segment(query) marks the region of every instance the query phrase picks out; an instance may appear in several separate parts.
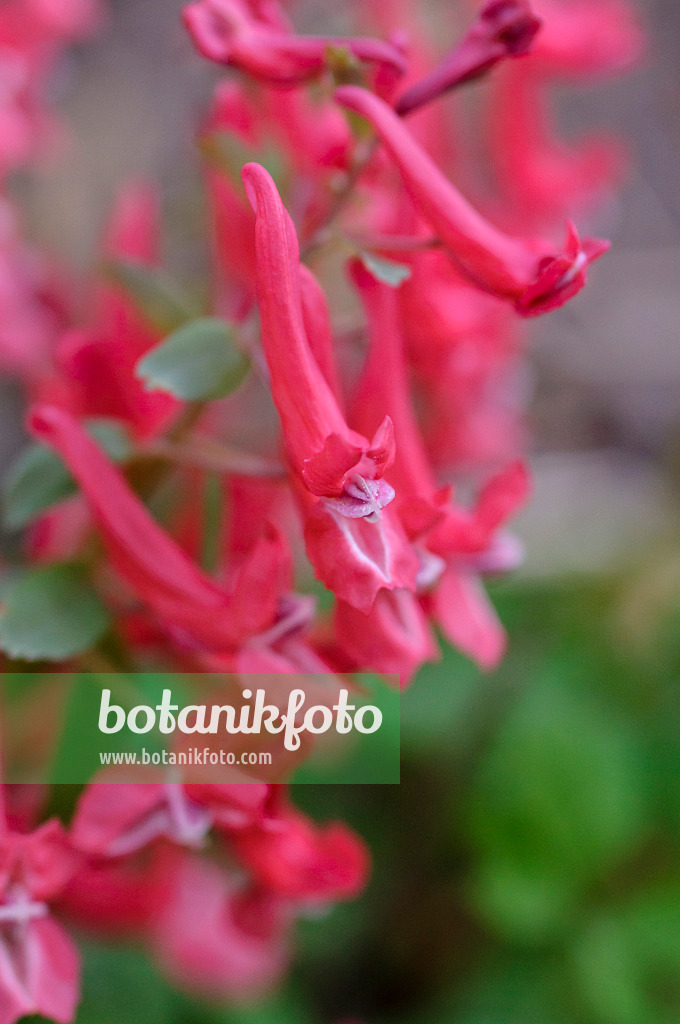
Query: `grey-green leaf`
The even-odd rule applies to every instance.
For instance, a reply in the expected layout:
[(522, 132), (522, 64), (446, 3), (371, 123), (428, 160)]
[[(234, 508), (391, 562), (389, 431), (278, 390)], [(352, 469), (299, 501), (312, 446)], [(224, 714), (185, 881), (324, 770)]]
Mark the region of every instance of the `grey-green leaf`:
[(78, 654), (92, 647), (109, 628), (110, 620), (109, 614), (92, 589), (82, 568), (68, 564), (61, 564), (31, 570), (19, 579), (10, 590), (0, 617), (0, 648), (13, 658), (31, 661), (39, 660), (60, 661)]
[[(75, 482), (57, 454), (40, 444), (35, 443), (30, 445), (21, 453), (6, 477), (3, 486), (3, 520), (8, 529), (21, 529), (52, 505), (78, 492)], [(98, 419), (88, 421), (87, 429), (90, 434), (114, 461), (121, 462), (130, 456), (132, 448), (129, 436), (121, 425), (110, 420)]]
[(379, 281), (392, 287), (397, 288), (411, 276), (411, 270), (407, 265), (383, 258), (364, 251), (361, 255), (361, 260), (366, 269)]
[(120, 260), (108, 263), (106, 269), (109, 275), (129, 296), (131, 300), (150, 324), (161, 332), (165, 332), (175, 330), (198, 314), (193, 302), (180, 285), (175, 281), (162, 269), (131, 261)]
[(76, 492), (76, 486), (69, 472), (56, 454), (50, 450), (38, 444), (32, 444), (22, 452), (7, 476), (3, 487), (4, 505), (4, 522), (9, 529), (18, 529), (23, 527), (46, 509)]
[(249, 371), (249, 360), (236, 346), (233, 330), (225, 321), (215, 318), (199, 318), (177, 330), (151, 351), (137, 365), (136, 374), (144, 380), (147, 390), (163, 390), (185, 401), (199, 401), (224, 397), (236, 389)]

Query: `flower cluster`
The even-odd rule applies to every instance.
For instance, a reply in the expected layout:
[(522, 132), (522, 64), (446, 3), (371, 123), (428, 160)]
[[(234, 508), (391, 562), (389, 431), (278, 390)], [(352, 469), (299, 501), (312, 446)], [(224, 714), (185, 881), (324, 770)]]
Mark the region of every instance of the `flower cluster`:
[[(574, 298), (608, 243), (581, 234), (570, 217), (587, 217), (621, 173), (620, 146), (606, 139), (570, 144), (556, 139), (544, 108), (555, 83), (622, 71), (640, 54), (641, 34), (623, 0), (489, 0), (469, 11), (469, 26), (438, 62), (412, 0), (370, 0), (365, 36), (297, 34), (278, 0), (194, 0), (184, 8), (185, 27), (200, 56), (227, 68), (198, 135), (211, 235), (209, 300), (182, 289), (160, 268), (160, 204), (154, 186), (136, 182), (123, 186), (102, 244), (108, 277), (92, 285), (86, 316), (79, 315), (50, 262), (26, 247), (10, 200), (0, 199), (0, 369), (22, 381), (30, 407), (28, 429), (40, 446), (14, 475), (8, 499), (25, 530), (25, 553), (39, 583), (44, 567), (75, 566), (104, 615), (99, 632), (72, 643), (61, 663), (202, 672), (387, 672), (408, 685), (422, 664), (439, 656), (436, 632), (486, 670), (499, 664), (507, 638), (483, 586), (486, 578), (516, 567), (522, 552), (507, 526), (530, 495), (519, 381), (526, 343), (522, 320), (548, 313)], [(111, 785), (96, 781), (83, 790), (69, 829), (43, 817), (44, 793), (8, 786), (0, 844), (0, 1024), (30, 1012), (70, 1022), (77, 999), (77, 953), (61, 922), (137, 935), (177, 981), (218, 997), (240, 996), (272, 984), (286, 965), (292, 921), (305, 910), (357, 895), (367, 878), (367, 855), (359, 838), (341, 824), (318, 827), (292, 808), (284, 785), (193, 785)], [(35, 161), (53, 131), (44, 88), (60, 47), (93, 29), (101, 13), (92, 0), (8, 0), (0, 10), (0, 173)], [(489, 76), (479, 114), (488, 156), (480, 168), (461, 128), (463, 85)], [(41, 635), (18, 639), (0, 615), (0, 641), (10, 664), (59, 660)]]
[(0, 1020), (10, 1022), (34, 1012), (60, 1022), (72, 1021), (78, 999), (79, 958), (75, 947), (60, 919), (104, 934), (132, 936), (144, 942), (161, 967), (177, 982), (214, 998), (241, 998), (271, 987), (288, 963), (290, 930), (296, 916), (334, 901), (352, 897), (361, 889), (367, 873), (367, 854), (358, 838), (340, 823), (318, 828), (288, 804), (283, 787), (252, 784), (221, 785), (143, 784), (131, 785), (94, 782), (84, 790), (68, 832), (55, 818), (33, 828), (33, 817), (41, 811), (39, 791), (26, 796), (22, 787), (4, 786), (7, 804), (0, 842)]

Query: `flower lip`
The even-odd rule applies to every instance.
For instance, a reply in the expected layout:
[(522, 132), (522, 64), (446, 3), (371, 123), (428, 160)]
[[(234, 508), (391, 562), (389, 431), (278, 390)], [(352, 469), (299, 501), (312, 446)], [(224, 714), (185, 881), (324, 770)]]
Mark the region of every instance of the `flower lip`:
[(249, 642), (253, 646), (271, 646), (303, 630), (313, 622), (316, 610), (316, 601), (314, 597), (307, 595), (300, 595), (291, 593), (283, 597), (280, 602), (279, 615), (276, 621), (267, 631), (256, 636)]
[(368, 522), (377, 522), (380, 511), (394, 499), (396, 491), (384, 480), (368, 479), (358, 474), (353, 474), (347, 483), (343, 492), (339, 497), (323, 499), (327, 505), (344, 517), (353, 519), (364, 518)]
[(24, 924), (29, 921), (44, 917), (48, 912), (48, 907), (44, 902), (31, 899), (26, 891), (21, 887), (10, 893), (10, 898), (4, 902), (0, 904), (0, 926), (7, 925)]
[(575, 227), (571, 222), (567, 222), (567, 241), (564, 253), (545, 257), (539, 264), (536, 279), (516, 302), (514, 307), (521, 317), (530, 318), (561, 307), (582, 289), (586, 282), (588, 267), (608, 251), (611, 244), (604, 240), (589, 238), (580, 239)]

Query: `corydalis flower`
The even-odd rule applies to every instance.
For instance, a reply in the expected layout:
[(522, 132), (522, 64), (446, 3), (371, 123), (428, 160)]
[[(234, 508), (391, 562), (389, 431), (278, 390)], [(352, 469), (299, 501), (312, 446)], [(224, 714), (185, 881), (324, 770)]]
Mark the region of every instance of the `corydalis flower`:
[(526, 0), (489, 0), (479, 11), (476, 21), (460, 41), (438, 66), (422, 79), (410, 87), (400, 98), (396, 106), (397, 113), (402, 116), (406, 115), (461, 84), (480, 77), (489, 71), (500, 61), (506, 58), (523, 56), (528, 53), (541, 24)]
[(396, 77), (405, 71), (404, 57), (393, 45), (378, 40), (357, 38), (308, 37), (298, 36), (289, 30), (278, 7), (267, 5), (266, 12), (255, 10), (244, 0), (198, 0), (184, 8), (185, 23), (199, 52), (205, 57), (218, 63), (234, 66), (263, 81), (283, 86), (304, 83), (319, 76), (328, 67), (328, 48), (345, 48), (359, 60), (385, 67)]
[[(298, 242), (295, 229), (270, 175), (257, 163), (244, 166), (242, 174), (247, 193), (256, 215), (257, 288), (261, 319), (262, 342), (270, 373), (272, 395), (281, 418), (287, 451), (293, 467), (311, 494), (322, 498), (343, 517), (376, 520), (380, 510), (394, 498), (394, 490), (381, 478), (394, 459), (394, 440), (391, 420), (386, 416), (371, 440), (349, 428), (329, 384), (312, 352), (305, 328), (305, 319), (310, 322), (312, 302), (302, 300)], [(311, 292), (308, 271), (305, 276), (305, 296)]]
[[(371, 346), (359, 389), (357, 415), (360, 423), (376, 402), (388, 409), (393, 417), (398, 448), (394, 469), (399, 495), (397, 512), (421, 562), (417, 582), (425, 609), (436, 619), (451, 642), (487, 670), (496, 666), (505, 647), (505, 634), (480, 582), (483, 573), (511, 569), (518, 547), (498, 531), (527, 499), (529, 484), (527, 470), (521, 462), (512, 463), (485, 484), (472, 510), (460, 507), (453, 500), (451, 487), (439, 488), (432, 472), (411, 404), (396, 291), (375, 280), (359, 263), (352, 264), (352, 277), (366, 309)], [(336, 623), (347, 647), (351, 650), (350, 630), (362, 636), (364, 648), (379, 656), (381, 670), (403, 649), (402, 682), (408, 682), (408, 668), (416, 669), (420, 660), (433, 657), (428, 634), (413, 604), (412, 594), (405, 594), (399, 605), (393, 601), (390, 607), (375, 605), (363, 627), (360, 619), (341, 610)]]
[(608, 251), (609, 243), (598, 239), (580, 238), (573, 224), (568, 221), (566, 245), (561, 251), (544, 240), (510, 237), (495, 227), (473, 208), (445, 177), (408, 131), (403, 122), (388, 105), (367, 91), (356, 86), (344, 86), (335, 92), (339, 103), (364, 117), (372, 124), (398, 168), (408, 192), (420, 214), (441, 240), (461, 270), (470, 281), (486, 291), (512, 301), (518, 313), (525, 317), (536, 316), (562, 306), (585, 286), (588, 265)]
[[(107, 546), (114, 567), (170, 637), (187, 650), (233, 658), (243, 646), (265, 636), (278, 626), (271, 643), (278, 645), (286, 637), (286, 624), (279, 613), (291, 586), (291, 557), (283, 537), (274, 527), (266, 524), (254, 547), (243, 561), (229, 590), (211, 579), (188, 557), (176, 542), (158, 525), (118, 471), (68, 411), (45, 405), (33, 408), (29, 422), (34, 435), (57, 450), (82, 489)], [(300, 629), (299, 616), (292, 615), (294, 629)]]
[[(256, 213), (257, 286), (263, 347), (270, 373), (271, 392), (279, 413), (294, 483), (304, 514), (307, 552), (319, 578), (342, 599), (367, 612), (380, 589), (413, 588), (418, 564), (396, 518), (389, 513), (395, 490), (382, 478), (394, 459), (393, 421), (386, 416), (371, 439), (349, 428), (327, 377), (329, 355), (322, 350), (332, 341), (323, 303), (308, 271), (300, 271), (298, 242), (294, 226), (267, 171), (257, 164), (247, 164), (242, 171), (246, 191)], [(310, 345), (307, 330), (314, 333), (314, 345)]]

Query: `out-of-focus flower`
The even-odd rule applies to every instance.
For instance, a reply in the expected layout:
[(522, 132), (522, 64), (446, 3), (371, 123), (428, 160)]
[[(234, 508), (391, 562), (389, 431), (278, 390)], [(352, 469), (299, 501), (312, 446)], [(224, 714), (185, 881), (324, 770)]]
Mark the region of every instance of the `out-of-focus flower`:
[[(387, 67), (392, 75), (399, 76), (406, 69), (402, 54), (392, 44), (373, 39), (298, 36), (288, 29), (278, 8), (268, 4), (266, 18), (246, 0), (197, 0), (184, 8), (185, 23), (196, 46), (203, 56), (218, 63), (231, 65), (265, 82), (286, 86), (303, 83), (317, 77), (327, 69), (329, 48), (346, 49), (358, 60)], [(270, 16), (273, 9), (277, 11), (275, 19)]]
[(282, 789), (276, 786), (273, 796), (276, 811), (261, 818), (252, 825), (235, 833), (233, 838), (238, 855), (258, 884), (280, 897), (302, 904), (327, 903), (356, 896), (366, 884), (369, 867), (369, 856), (361, 840), (349, 829), (340, 823), (333, 823), (322, 827), (316, 826), (303, 815), (297, 812), (281, 799)]
[(62, 826), (54, 818), (34, 832), (26, 835), (5, 831), (0, 839), (0, 1022), (10, 1024), (29, 1014), (39, 1014), (63, 1024), (73, 1021), (79, 996), (79, 959), (75, 947), (62, 927), (50, 914), (50, 905), (60, 893), (74, 870), (74, 861)]
[(633, 7), (624, 0), (532, 0), (543, 25), (536, 44), (531, 63), (535, 68), (552, 75), (596, 77), (620, 73), (628, 69), (641, 55), (644, 49), (645, 39)]
[(283, 537), (270, 526), (242, 567), (232, 589), (228, 592), (202, 572), (161, 528), (129, 488), (119, 471), (111, 464), (70, 413), (56, 407), (42, 406), (34, 409), (30, 421), (31, 431), (58, 451), (82, 488), (105, 541), (114, 567), (175, 641), (191, 649), (233, 656), (246, 641), (266, 632), (278, 620), (281, 597), (288, 591), (290, 573), (289, 555)]
[(455, 87), (486, 74), (500, 61), (509, 57), (519, 57), (527, 54), (541, 25), (527, 0), (488, 0), (480, 10), (474, 23), (461, 40), (441, 62), (422, 79), (410, 86), (400, 97), (394, 108), (403, 117)]
[[(128, 423), (139, 437), (149, 437), (167, 427), (177, 411), (178, 403), (169, 394), (147, 391), (135, 374), (135, 366), (149, 348), (159, 342), (159, 332), (153, 329), (143, 320), (121, 288), (113, 284), (100, 287), (96, 295), (95, 323), (90, 329), (69, 331), (62, 336), (55, 350), (60, 383), (66, 391), (66, 404), (80, 416), (110, 417)], [(154, 266), (158, 260), (158, 201), (154, 191), (144, 184), (131, 184), (121, 192), (109, 225), (104, 250), (109, 260), (131, 261), (142, 266)]]
[(262, 995), (276, 983), (287, 966), (289, 958), (289, 931), (293, 916), (291, 907), (269, 895), (244, 892), (233, 875), (209, 860), (189, 854), (176, 852), (165, 899), (147, 928), (147, 940), (160, 965), (174, 982), (210, 998), (236, 1000)]
[(244, 827), (260, 817), (269, 789), (265, 784), (190, 785), (186, 786), (179, 783), (123, 784), (110, 785), (105, 782), (92, 782), (81, 795), (71, 830), (71, 841), (77, 849), (89, 855), (112, 858), (125, 856), (140, 850), (162, 838), (189, 848), (201, 848), (208, 832), (216, 823), (223, 827), (234, 828)]

